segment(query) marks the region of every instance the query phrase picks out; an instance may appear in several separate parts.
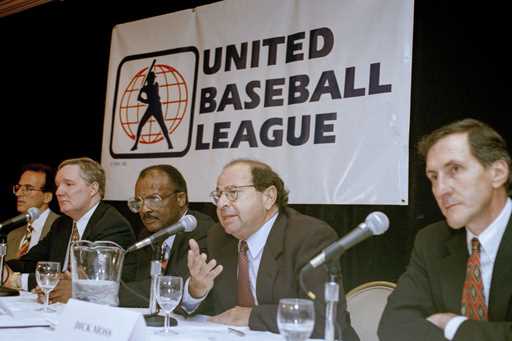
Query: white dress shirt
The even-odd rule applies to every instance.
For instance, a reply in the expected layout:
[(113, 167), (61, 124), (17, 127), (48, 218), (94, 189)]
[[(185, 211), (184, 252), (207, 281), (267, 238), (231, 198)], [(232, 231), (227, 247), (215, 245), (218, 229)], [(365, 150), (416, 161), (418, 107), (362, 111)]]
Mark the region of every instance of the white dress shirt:
[[(78, 220), (76, 222), (77, 229), (79, 233), (80, 239), (81, 240), (86, 228), (89, 221), (99, 204), (99, 201), (97, 204), (90, 209)], [(68, 267), (69, 257), (69, 250), (71, 242), (71, 237), (72, 235), (70, 233), (70, 237), (68, 243), (65, 259), (61, 269), (62, 272), (67, 271)]]
[[(496, 219), (478, 236), (466, 229), (467, 248), (470, 255), (471, 255), (471, 241), (473, 238), (477, 238), (481, 244), (480, 255), (480, 271), (482, 276), (484, 297), (487, 306), (488, 308), (490, 288), (494, 265), (500, 244), (512, 212), (512, 202), (510, 198), (508, 198), (506, 204)], [(461, 324), (468, 318), (464, 316), (456, 316), (449, 321), (446, 326), (444, 332), (445, 337), (449, 340), (452, 340)]]
[[(87, 225), (96, 208), (99, 206), (99, 202), (94, 206), (81, 217), (76, 223), (79, 234), (81, 239)], [(29, 273), (21, 273), (21, 288), (24, 290), (28, 290), (28, 281)], [(68, 245), (64, 262), (61, 268), (61, 271), (65, 271), (67, 268), (69, 252), (69, 246), (71, 238), (71, 234), (69, 242), (68, 240)]]
[[(257, 305), (257, 297), (256, 290), (257, 276), (263, 251), (265, 245), (271, 230), (278, 216), (278, 212), (277, 212), (254, 233), (246, 240), (248, 247), (249, 278), (251, 289), (255, 304)], [(207, 294), (200, 298), (196, 299), (191, 296), (188, 289), (190, 278), (188, 278), (185, 284), (185, 288), (182, 302), (182, 306), (186, 311), (190, 313), (197, 309), (200, 303), (206, 298)], [(238, 249), (240, 248), (240, 240), (239, 242)]]

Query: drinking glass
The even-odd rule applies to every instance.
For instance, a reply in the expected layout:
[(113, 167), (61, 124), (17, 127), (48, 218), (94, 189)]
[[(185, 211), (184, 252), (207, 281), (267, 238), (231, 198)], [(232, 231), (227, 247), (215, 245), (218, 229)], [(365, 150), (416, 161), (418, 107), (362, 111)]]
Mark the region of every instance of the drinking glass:
[(165, 318), (164, 329), (160, 330), (156, 334), (167, 336), (168, 335), (174, 335), (178, 333), (171, 331), (169, 325), (170, 313), (174, 310), (179, 303), (181, 299), (183, 290), (183, 281), (181, 277), (173, 276), (158, 275), (156, 285), (156, 299), (161, 309), (165, 314)]
[(308, 339), (313, 331), (315, 319), (315, 313), (313, 301), (307, 299), (285, 298), (279, 300), (277, 321), (280, 334), (284, 336), (285, 340), (290, 341), (303, 341)]
[(45, 261), (43, 262), (39, 262), (37, 263), (35, 272), (37, 284), (45, 294), (45, 302), (43, 308), (38, 309), (38, 311), (47, 312), (45, 313), (55, 312), (55, 310), (48, 307), (49, 303), (49, 293), (54, 289), (58, 282), (60, 278), (60, 262), (49, 262)]

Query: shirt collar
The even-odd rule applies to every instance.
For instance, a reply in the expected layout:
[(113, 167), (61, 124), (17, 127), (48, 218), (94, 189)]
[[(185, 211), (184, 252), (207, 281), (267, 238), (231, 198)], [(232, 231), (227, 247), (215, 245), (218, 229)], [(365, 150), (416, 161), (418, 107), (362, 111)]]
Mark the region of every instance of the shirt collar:
[(254, 233), (250, 236), (247, 240), (248, 247), (251, 258), (257, 258), (262, 251), (266, 243), (269, 234), (278, 216), (278, 212), (275, 212), (273, 216), (267, 221)]
[(466, 228), (467, 234), (467, 245), (470, 255), (471, 253), (471, 241), (473, 238), (477, 238), (481, 245), (481, 249), (493, 260), (495, 259), (497, 254), (500, 243), (503, 235), (505, 231), (512, 212), (512, 202), (510, 198), (507, 198), (506, 204), (496, 219), (478, 236), (475, 235)]
[(77, 221), (76, 222), (77, 228), (81, 237), (82, 237), (89, 221), (97, 207), (98, 207), (100, 202), (99, 202), (91, 208)]
[(38, 218), (33, 221), (32, 221), (31, 225), (34, 230), (42, 230), (43, 227), (50, 212), (50, 209), (48, 208), (40, 214)]

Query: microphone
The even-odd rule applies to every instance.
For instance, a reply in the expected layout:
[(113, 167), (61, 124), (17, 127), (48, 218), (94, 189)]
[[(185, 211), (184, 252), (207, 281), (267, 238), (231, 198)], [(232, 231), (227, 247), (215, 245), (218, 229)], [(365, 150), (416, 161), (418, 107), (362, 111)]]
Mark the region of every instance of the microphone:
[(308, 271), (321, 265), (328, 261), (339, 257), (349, 249), (355, 245), (373, 235), (380, 235), (387, 231), (389, 227), (389, 219), (384, 213), (376, 211), (369, 214), (363, 223), (359, 224), (356, 228), (339, 240), (331, 244), (304, 266), (301, 272)]
[(0, 223), (0, 232), (3, 232), (3, 230), (7, 230), (7, 233), (15, 228), (26, 224), (38, 218), (41, 214), (40, 210), (34, 207), (30, 207), (25, 214), (24, 213)]
[(194, 231), (197, 225), (197, 221), (195, 217), (191, 215), (185, 215), (176, 223), (168, 227), (164, 228), (160, 230), (148, 237), (134, 244), (127, 249), (126, 253), (141, 249), (153, 243), (162, 237), (176, 234), (180, 232), (189, 232)]

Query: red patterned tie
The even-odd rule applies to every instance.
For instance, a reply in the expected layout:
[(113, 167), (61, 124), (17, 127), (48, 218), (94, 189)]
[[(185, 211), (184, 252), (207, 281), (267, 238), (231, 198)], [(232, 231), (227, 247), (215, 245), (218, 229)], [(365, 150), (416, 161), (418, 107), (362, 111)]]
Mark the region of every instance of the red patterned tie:
[(252, 295), (250, 287), (248, 257), (247, 253), (248, 249), (247, 241), (242, 240), (240, 243), (239, 257), (238, 270), (238, 282), (237, 301), (237, 305), (243, 307), (250, 307), (254, 306), (254, 299)]
[(29, 251), (32, 233), (33, 232), (33, 228), (31, 224), (29, 222), (27, 225), (26, 232), (21, 242), (18, 250), (17, 255), (18, 258), (24, 255)]
[(463, 290), (461, 311), (462, 315), (466, 316), (470, 319), (477, 320), (488, 320), (488, 313), (483, 292), (483, 283), (480, 268), (480, 244), (478, 238), (474, 238), (471, 240), (472, 252), (467, 262), (467, 268), (466, 277)]

